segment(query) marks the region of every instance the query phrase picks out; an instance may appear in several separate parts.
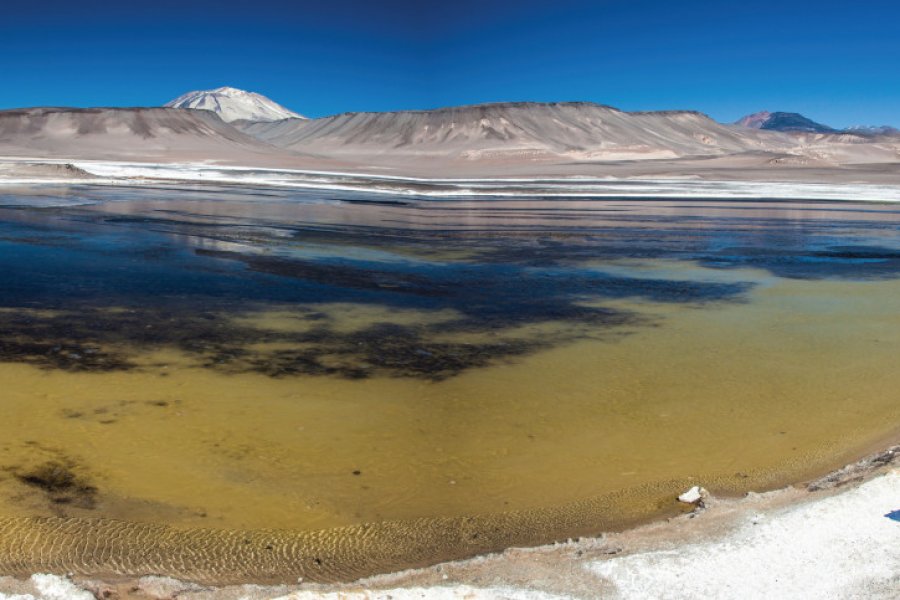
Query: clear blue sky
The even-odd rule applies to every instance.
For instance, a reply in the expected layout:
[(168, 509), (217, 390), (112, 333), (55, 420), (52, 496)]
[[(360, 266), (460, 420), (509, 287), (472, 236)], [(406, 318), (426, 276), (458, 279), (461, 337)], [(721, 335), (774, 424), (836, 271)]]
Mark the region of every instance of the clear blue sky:
[(310, 117), (355, 110), (386, 110), (508, 100), (590, 100), (630, 110), (692, 108), (726, 122), (760, 109), (795, 111), (834, 126), (892, 123), (900, 127), (900, 3), (895, 0), (742, 2), (719, 0), (515, 0), (388, 0), (272, 1), (192, 0), (144, 2), (82, 0), (5, 3), (0, 12), (0, 108), (41, 105), (96, 106), (158, 105), (186, 91), (229, 85), (262, 93)]

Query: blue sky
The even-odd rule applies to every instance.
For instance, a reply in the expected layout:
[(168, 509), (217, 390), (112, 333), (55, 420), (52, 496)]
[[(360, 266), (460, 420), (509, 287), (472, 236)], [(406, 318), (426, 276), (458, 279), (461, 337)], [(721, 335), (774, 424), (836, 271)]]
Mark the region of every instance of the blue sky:
[(310, 117), (357, 110), (386, 110), (508, 100), (590, 100), (630, 110), (692, 108), (726, 122), (760, 109), (796, 111), (831, 125), (900, 123), (900, 3), (888, 0), (742, 3), (719, 0), (658, 1), (654, 0), (461, 0), (436, 2), (399, 0), (257, 1), (102, 2), (95, 0), (48, 1), (3, 6), (0, 22), (0, 108), (40, 105), (158, 105), (186, 91), (229, 85), (262, 93)]

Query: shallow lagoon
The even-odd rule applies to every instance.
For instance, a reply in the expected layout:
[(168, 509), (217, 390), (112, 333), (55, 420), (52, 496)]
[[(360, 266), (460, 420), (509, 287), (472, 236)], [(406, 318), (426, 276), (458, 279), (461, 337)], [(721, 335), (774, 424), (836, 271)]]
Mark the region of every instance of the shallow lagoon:
[[(900, 371), (895, 350), (900, 340), (900, 211), (889, 205), (829, 202), (513, 199), (432, 200), (343, 193), (162, 186), (154, 189), (50, 188), (0, 196), (0, 371), (4, 420), (0, 425), (0, 517), (111, 518), (185, 528), (315, 530), (382, 521), (479, 516), (486, 529), (497, 514), (507, 532), (483, 546), (442, 548), (411, 558), (401, 552), (375, 569), (401, 567), (514, 543), (531, 543), (602, 530), (678, 510), (673, 496), (695, 482), (722, 494), (774, 487), (808, 478), (854, 458), (896, 433), (900, 422)], [(360, 574), (335, 564), (330, 578)]]

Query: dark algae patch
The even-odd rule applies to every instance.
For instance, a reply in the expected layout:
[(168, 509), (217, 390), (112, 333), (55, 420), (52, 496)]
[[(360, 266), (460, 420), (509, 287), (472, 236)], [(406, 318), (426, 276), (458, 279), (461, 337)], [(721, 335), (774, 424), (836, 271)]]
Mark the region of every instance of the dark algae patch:
[(0, 329), (5, 337), (0, 340), (0, 362), (23, 362), (47, 369), (58, 369), (73, 372), (104, 372), (126, 370), (133, 366), (126, 357), (113, 352), (103, 350), (92, 344), (101, 337), (93, 334), (79, 338), (76, 334), (73, 338), (67, 322), (65, 327), (66, 337), (56, 337), (52, 335), (58, 328), (53, 325), (63, 320), (72, 320), (68, 315), (58, 316), (45, 319), (28, 315), (7, 313), (0, 316)]
[(536, 351), (544, 345), (537, 340), (476, 343), (458, 343), (429, 341), (426, 331), (389, 324), (379, 324), (349, 335), (329, 334), (322, 339), (322, 344), (304, 349), (276, 350), (267, 355), (252, 357), (235, 357), (232, 363), (243, 369), (247, 369), (276, 377), (296, 375), (334, 374), (353, 379), (361, 379), (380, 373), (396, 376), (425, 378), (437, 381), (456, 375), (470, 368), (483, 367), (502, 359), (507, 359)]
[(54, 506), (69, 506), (82, 509), (94, 509), (96, 502), (97, 488), (74, 473), (74, 464), (63, 460), (51, 460), (28, 468), (7, 468), (21, 484), (41, 492)]
[(54, 504), (72, 504), (81, 508), (94, 508), (96, 488), (83, 481), (74, 474), (70, 466), (59, 462), (47, 462), (25, 472), (15, 474), (18, 480), (26, 485), (42, 490)]

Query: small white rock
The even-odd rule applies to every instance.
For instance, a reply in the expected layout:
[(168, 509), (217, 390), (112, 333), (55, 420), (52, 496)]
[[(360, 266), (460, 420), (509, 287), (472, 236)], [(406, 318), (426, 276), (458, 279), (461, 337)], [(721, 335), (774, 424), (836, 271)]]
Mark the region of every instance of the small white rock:
[(708, 491), (699, 486), (695, 486), (678, 496), (678, 500), (683, 503), (690, 504), (697, 504), (708, 496)]

